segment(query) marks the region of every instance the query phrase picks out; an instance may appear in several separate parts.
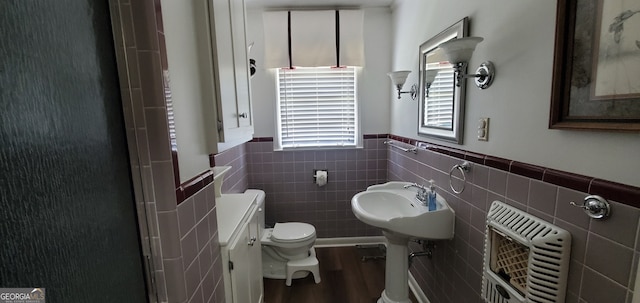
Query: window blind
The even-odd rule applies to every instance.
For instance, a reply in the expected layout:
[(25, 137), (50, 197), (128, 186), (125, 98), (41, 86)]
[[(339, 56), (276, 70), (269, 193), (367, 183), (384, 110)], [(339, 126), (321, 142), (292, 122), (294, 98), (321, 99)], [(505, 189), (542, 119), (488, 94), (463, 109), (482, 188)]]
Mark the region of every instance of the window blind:
[(454, 97), (454, 73), (452, 68), (448, 65), (443, 67), (442, 66), (438, 67), (438, 74), (430, 87), (423, 115), (424, 115), (425, 126), (451, 130), (453, 127), (453, 112), (454, 110), (452, 101)]
[(164, 95), (166, 103), (167, 117), (169, 133), (170, 144), (173, 151), (177, 151), (177, 138), (175, 124), (175, 117), (172, 98), (172, 92), (170, 86), (170, 80), (168, 71), (163, 71)]
[(282, 68), (278, 70), (278, 131), (280, 148), (329, 147), (350, 146), (355, 147), (358, 143), (358, 128), (356, 88), (356, 71), (354, 67), (334, 68), (326, 67), (304, 68), (299, 67), (294, 69)]

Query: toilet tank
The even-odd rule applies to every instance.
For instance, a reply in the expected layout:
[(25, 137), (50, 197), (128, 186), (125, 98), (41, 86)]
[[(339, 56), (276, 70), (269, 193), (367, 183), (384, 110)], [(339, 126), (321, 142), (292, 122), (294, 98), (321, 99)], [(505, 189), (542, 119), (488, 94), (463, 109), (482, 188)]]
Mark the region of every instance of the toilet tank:
[(262, 231), (265, 227), (265, 199), (266, 195), (264, 191), (263, 190), (249, 189), (244, 192), (247, 193), (257, 194), (256, 201), (258, 216), (259, 232), (262, 233)]

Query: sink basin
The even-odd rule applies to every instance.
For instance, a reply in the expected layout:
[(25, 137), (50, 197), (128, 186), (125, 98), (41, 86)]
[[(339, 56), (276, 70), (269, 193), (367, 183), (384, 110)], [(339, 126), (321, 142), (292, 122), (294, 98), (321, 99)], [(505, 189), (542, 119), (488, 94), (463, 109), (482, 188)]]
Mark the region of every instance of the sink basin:
[(356, 194), (352, 199), (352, 211), (358, 219), (367, 224), (378, 227), (399, 236), (426, 239), (453, 239), (454, 231), (455, 213), (443, 198), (437, 195), (437, 210), (429, 211), (427, 206), (422, 205), (415, 199), (416, 191), (412, 188), (404, 190), (403, 186), (411, 183), (399, 182), (391, 182), (369, 187), (366, 191)]

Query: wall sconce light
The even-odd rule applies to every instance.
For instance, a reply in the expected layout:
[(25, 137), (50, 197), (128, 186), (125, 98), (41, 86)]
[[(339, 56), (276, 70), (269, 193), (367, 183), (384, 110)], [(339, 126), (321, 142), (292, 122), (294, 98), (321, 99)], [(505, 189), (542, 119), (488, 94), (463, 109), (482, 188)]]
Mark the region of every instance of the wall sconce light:
[(410, 91), (401, 91), (404, 84), (407, 78), (411, 71), (394, 71), (396, 72), (391, 72), (387, 74), (391, 79), (393, 84), (396, 88), (398, 92), (397, 100), (401, 98), (401, 94), (410, 93), (411, 98), (414, 100), (417, 98), (418, 89), (416, 84), (413, 84)]
[(439, 45), (448, 59), (454, 65), (456, 76), (456, 86), (460, 86), (461, 78), (475, 78), (476, 86), (481, 89), (486, 89), (491, 85), (495, 74), (495, 70), (491, 61), (486, 61), (481, 64), (474, 74), (464, 74), (463, 72), (469, 61), (478, 43), (484, 40), (482, 37), (462, 37), (464, 38), (453, 39)]
[(434, 69), (430, 69), (432, 70), (427, 70), (425, 73), (426, 87), (425, 88), (425, 97), (429, 97), (429, 90), (436, 77), (438, 73), (438, 71)]

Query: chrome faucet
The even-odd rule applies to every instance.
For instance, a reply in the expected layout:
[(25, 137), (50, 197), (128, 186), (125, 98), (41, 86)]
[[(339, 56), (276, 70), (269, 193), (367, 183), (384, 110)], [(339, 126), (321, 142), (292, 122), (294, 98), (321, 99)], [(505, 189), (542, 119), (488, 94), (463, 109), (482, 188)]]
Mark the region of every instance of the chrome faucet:
[(425, 206), (428, 204), (427, 201), (427, 197), (428, 195), (427, 190), (428, 188), (423, 185), (420, 185), (416, 183), (412, 183), (414, 184), (410, 184), (403, 186), (406, 189), (413, 187), (418, 188), (418, 190), (415, 197), (418, 202)]

